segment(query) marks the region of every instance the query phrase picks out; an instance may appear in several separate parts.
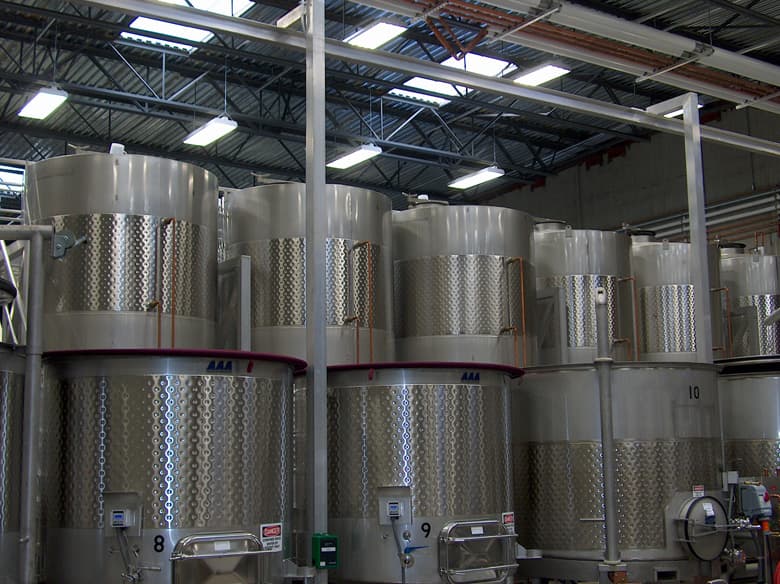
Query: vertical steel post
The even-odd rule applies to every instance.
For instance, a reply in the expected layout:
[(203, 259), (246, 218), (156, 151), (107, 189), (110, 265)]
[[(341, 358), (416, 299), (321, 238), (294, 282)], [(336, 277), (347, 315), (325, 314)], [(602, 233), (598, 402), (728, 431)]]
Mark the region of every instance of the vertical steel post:
[[(326, 186), (325, 163), (325, 61), (324, 22), (324, 0), (308, 0), (306, 15), (306, 267), (306, 294), (307, 304), (306, 327), (307, 361), (307, 473), (308, 533), (327, 532), (327, 388), (325, 310), (325, 255), (326, 233), (325, 192)], [(318, 569), (316, 581), (320, 584), (327, 583), (327, 571)], [(312, 545), (309, 536), (306, 549)]]
[(707, 238), (705, 215), (705, 198), (701, 140), (701, 131), (698, 108), (698, 95), (690, 92), (683, 97), (683, 113), (688, 206), (690, 221), (690, 268), (694, 288), (696, 324), (695, 328), (697, 362), (712, 363), (713, 359), (710, 288), (708, 271)]
[(41, 549), (41, 453), (43, 406), (41, 365), (42, 341), (43, 285), (44, 281), (43, 264), (43, 233), (35, 230), (30, 236), (28, 311), (28, 321), (24, 394), (24, 416), (21, 491), (19, 574), (21, 584), (37, 584), (41, 579), (38, 572)]
[(611, 343), (606, 295), (604, 288), (598, 288), (596, 295), (597, 337), (597, 353), (595, 364), (598, 374), (600, 410), (604, 504), (605, 540), (605, 563), (614, 565), (620, 562), (618, 543), (617, 508), (617, 486), (612, 407), (612, 370)]

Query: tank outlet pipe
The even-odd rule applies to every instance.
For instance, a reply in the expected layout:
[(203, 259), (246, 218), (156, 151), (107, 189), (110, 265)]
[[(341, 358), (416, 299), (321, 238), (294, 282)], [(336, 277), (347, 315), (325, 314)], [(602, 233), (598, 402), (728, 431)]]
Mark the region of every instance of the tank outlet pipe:
[(598, 373), (599, 391), (603, 474), (604, 488), (605, 554), (605, 562), (612, 565), (620, 563), (620, 556), (618, 548), (616, 470), (615, 458), (614, 435), (612, 415), (612, 391), (611, 382), (612, 372), (611, 341), (609, 333), (606, 290), (600, 286), (596, 291), (597, 343), (597, 356), (594, 363)]
[[(43, 265), (44, 239), (54, 239), (54, 226), (37, 225), (23, 226), (0, 226), (0, 239), (5, 241), (20, 240), (29, 240), (29, 269), (27, 315), (28, 322), (24, 392), (23, 440), (22, 463), (19, 556), (19, 575), (21, 584), (37, 584), (40, 578), (38, 573), (41, 542), (41, 454), (43, 419), (43, 399), (41, 387), (42, 324), (44, 275)], [(53, 245), (52, 254), (56, 251)]]

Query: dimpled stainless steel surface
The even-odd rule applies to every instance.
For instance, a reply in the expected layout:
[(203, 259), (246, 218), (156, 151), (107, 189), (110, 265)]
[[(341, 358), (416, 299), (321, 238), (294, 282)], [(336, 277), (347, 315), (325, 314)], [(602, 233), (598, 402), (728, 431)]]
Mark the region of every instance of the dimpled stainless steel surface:
[[(330, 450), (329, 465), (329, 525), (341, 537), (342, 561), (336, 577), (346, 581), (377, 582), (400, 582), (400, 570), (390, 525), (378, 525), (378, 487), (411, 487), (412, 525), (403, 525), (411, 534), (410, 546), (425, 546), (414, 552), (415, 564), (406, 571), (409, 582), (440, 583), (436, 536), (448, 520), (494, 518), (511, 509), (512, 489), (509, 414), (509, 378), (503, 373), (476, 369), (480, 379), (470, 382), (461, 381), (464, 370), (408, 368), (334, 372), (329, 373), (328, 421)], [(429, 539), (422, 530), (424, 522), (431, 527)]]
[[(328, 237), (326, 243), (326, 310), (329, 364), (353, 363), (358, 359), (355, 316), (360, 324), (360, 361), (368, 361), (371, 348), (369, 324), (373, 322), (374, 361), (385, 361), (393, 359), (390, 200), (380, 193), (339, 185), (329, 185), (326, 195), (328, 199)], [(252, 308), (253, 348), (303, 356), (305, 352), (306, 297), (305, 264), (305, 184), (281, 183), (226, 193), (228, 256), (249, 255), (252, 259)]]
[[(537, 294), (546, 294), (552, 289), (562, 289), (566, 325), (564, 338), (560, 338), (553, 323), (541, 323), (546, 328), (540, 330), (541, 343), (540, 362), (547, 364), (590, 362), (595, 358), (596, 335), (595, 289), (599, 287), (606, 288), (611, 339), (633, 340), (632, 294), (629, 281), (620, 283), (619, 279), (630, 277), (630, 264), (629, 259), (630, 241), (627, 236), (613, 232), (590, 230), (576, 230), (557, 222), (537, 223), (534, 234)], [(621, 351), (620, 358), (628, 358), (629, 342), (614, 346), (616, 351)]]
[[(50, 448), (48, 523), (51, 528), (51, 582), (87, 581), (82, 570), (85, 561), (103, 568), (106, 581), (118, 581), (119, 572), (112, 572), (119, 559), (106, 548), (117, 542), (100, 536), (106, 525), (105, 492), (138, 492), (143, 506), (143, 541), (161, 536), (173, 546), (178, 537), (190, 533), (242, 530), (257, 534), (261, 523), (284, 523), (285, 535), (289, 540), (292, 497), (292, 370), (286, 363), (238, 358), (223, 361), (212, 357), (152, 357), (146, 356), (72, 357), (47, 363), (47, 388), (51, 419), (59, 421)], [(74, 530), (102, 542), (97, 549), (85, 549), (75, 556), (62, 552)], [(171, 566), (159, 553), (141, 559), (161, 567), (162, 573), (144, 575), (144, 581), (169, 583)], [(279, 577), (282, 552), (276, 560), (275, 582)], [(289, 541), (285, 541), (285, 554), (289, 554)], [(224, 371), (214, 371), (220, 361)]]
[[(485, 206), (453, 206), (424, 204), (393, 214), (395, 282), (396, 346), (399, 360), (467, 361), (514, 364), (533, 363), (536, 357), (535, 319), (533, 313), (535, 298), (535, 274), (533, 262), (532, 222), (530, 216), (517, 210)], [(513, 329), (521, 336), (525, 327), (525, 340), (520, 339), (517, 358), (514, 349)], [(524, 294), (521, 302), (521, 268)]]
[(19, 354), (7, 347), (0, 347), (0, 582), (16, 583), (18, 564), (21, 460), (24, 383), (24, 360)]
[[(169, 347), (173, 313), (178, 334), (175, 345), (185, 347), (208, 347), (213, 345), (216, 293), (216, 258), (217, 186), (215, 177), (203, 169), (181, 162), (136, 155), (85, 154), (53, 158), (30, 165), (26, 197), (31, 219), (34, 223), (54, 224), (58, 230), (68, 229), (78, 237), (87, 237), (87, 242), (69, 251), (63, 259), (46, 261), (46, 277), (53, 284), (46, 296), (44, 329), (45, 349), (52, 350), (115, 347), (153, 347), (157, 345), (157, 315), (148, 307), (152, 301), (161, 301), (163, 314), (163, 334)], [(163, 218), (176, 221), (159, 227)]]
[[(495, 335), (507, 322), (507, 308), (513, 314), (520, 314), (519, 275), (506, 270), (504, 257), (498, 256), (458, 255), (412, 260), (396, 264), (395, 277), (397, 308), (396, 330), (399, 337), (463, 335)], [(460, 298), (456, 301), (441, 291), (458, 290)]]
[[(613, 410), (617, 466), (618, 524), (622, 559), (645, 561), (688, 560), (688, 556), (673, 535), (675, 528), (667, 517), (666, 507), (676, 493), (690, 493), (693, 484), (717, 487), (721, 450), (715, 368), (706, 366), (649, 364), (645, 365), (616, 365), (613, 371)], [(585, 365), (578, 367), (530, 369), (513, 393), (515, 484), (515, 506), (526, 519), (527, 528), (519, 521), (522, 546), (542, 549), (545, 557), (578, 560), (601, 561), (603, 550), (603, 491), (601, 466), (598, 381), (594, 368)]]
[(619, 330), (617, 282), (617, 277), (596, 275), (568, 275), (536, 280), (544, 288), (559, 288), (565, 290), (566, 306), (566, 325), (567, 335), (566, 342), (568, 347), (575, 348), (595, 347), (597, 334), (595, 305), (596, 293), (596, 288), (605, 288), (607, 300), (610, 338), (615, 339), (620, 338)]
[(719, 388), (723, 421), (723, 429), (728, 468), (739, 471), (741, 476), (760, 477), (767, 473), (773, 476), (780, 465), (780, 371), (776, 362), (774, 371), (728, 374), (721, 375), (719, 379)]
[[(695, 302), (690, 266), (690, 244), (655, 240), (643, 235), (633, 237), (631, 251), (632, 273), (636, 280), (639, 298), (639, 337), (640, 359), (647, 361), (689, 361), (695, 358), (696, 345)], [(713, 347), (722, 352), (725, 347), (721, 329), (721, 303), (717, 292), (713, 292), (710, 318), (712, 327)], [(720, 285), (718, 254), (716, 246), (708, 246), (708, 273), (710, 289), (718, 289)]]
[(780, 355), (780, 322), (765, 323), (765, 319), (775, 310), (780, 307), (780, 257), (772, 255), (765, 255), (762, 250), (752, 253), (744, 253), (742, 249), (724, 248), (721, 252), (720, 264), (722, 285), (730, 290), (732, 305), (733, 357)]
[[(84, 235), (89, 239), (89, 243), (68, 252), (68, 261), (52, 261), (48, 267), (47, 275), (52, 285), (45, 299), (45, 311), (51, 313), (94, 311), (146, 312), (150, 302), (156, 298), (155, 249), (159, 245), (162, 251), (161, 278), (163, 312), (170, 315), (172, 294), (171, 284), (173, 235), (169, 230), (164, 231), (157, 244), (157, 226), (160, 218), (117, 214), (59, 216), (52, 219), (57, 231), (65, 229)], [(214, 320), (215, 290), (209, 280), (213, 241), (206, 228), (181, 221), (176, 226), (176, 264), (175, 293), (176, 315)]]
[(639, 309), (642, 316), (640, 320), (640, 352), (645, 353), (696, 352), (695, 315), (695, 299), (693, 285), (666, 285), (664, 286), (642, 288), (639, 292)]

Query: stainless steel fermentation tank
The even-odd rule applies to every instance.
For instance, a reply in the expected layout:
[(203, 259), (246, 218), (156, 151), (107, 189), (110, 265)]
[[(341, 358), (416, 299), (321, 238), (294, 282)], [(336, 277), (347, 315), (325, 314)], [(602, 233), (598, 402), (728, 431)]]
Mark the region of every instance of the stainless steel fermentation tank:
[(123, 573), (153, 584), (239, 583), (282, 582), (285, 559), (290, 557), (292, 485), (292, 371), (305, 365), (297, 360), (252, 353), (174, 350), (54, 352), (45, 356), (45, 392), (49, 419), (46, 510), (48, 529), (47, 565), (50, 584), (121, 583)]
[[(513, 530), (510, 419), (510, 378), (521, 373), (513, 368), (472, 363), (390, 364), (373, 367), (331, 367), (328, 376), (329, 484), (329, 529), (339, 536), (342, 556), (335, 577), (341, 582), (366, 582), (431, 584), (481, 582), (511, 582), (515, 564)], [(403, 575), (401, 557), (409, 561)]]
[(776, 476), (780, 465), (780, 360), (773, 357), (724, 361), (719, 364), (723, 367), (719, 381), (719, 385), (727, 466), (728, 470), (737, 470), (742, 477)]
[[(631, 259), (632, 271), (638, 291), (639, 349), (640, 359), (647, 361), (695, 361), (697, 348), (695, 309), (695, 294), (691, 272), (689, 243), (656, 240), (650, 232), (637, 232), (632, 235)], [(708, 265), (702, 269), (707, 269), (712, 298), (710, 314), (713, 338), (713, 350), (717, 356), (724, 357), (728, 355), (729, 348), (722, 338), (721, 323), (719, 272), (717, 250), (714, 245), (708, 247)]]
[(393, 213), (396, 354), (400, 361), (471, 361), (519, 366), (535, 363), (537, 342), (533, 310), (535, 299), (535, 272), (533, 262), (533, 222), (530, 216), (520, 211), (505, 208), (473, 205), (453, 206), (430, 202), (421, 202), (404, 211)]
[[(389, 198), (377, 192), (341, 185), (329, 185), (323, 195), (327, 200), (326, 283), (327, 353), (328, 363), (335, 364), (392, 360), (394, 352), (392, 327), (391, 206)], [(225, 197), (227, 250), (228, 258), (246, 254), (251, 257), (252, 307), (252, 349), (305, 357), (306, 293), (305, 266), (305, 184), (282, 183), (226, 192)]]
[[(726, 532), (709, 532), (696, 539), (686, 531), (691, 513), (701, 513), (701, 505), (692, 501), (698, 487), (720, 491), (719, 473), (722, 456), (715, 366), (667, 363), (663, 364), (615, 364), (612, 370), (612, 414), (615, 441), (618, 536), (618, 548), (622, 562), (627, 563), (628, 581), (688, 580), (698, 575), (711, 576), (711, 567), (706, 561), (718, 557), (725, 543)], [(515, 487), (519, 540), (524, 547), (540, 551), (541, 558), (520, 561), (519, 574), (530, 577), (594, 581), (599, 579), (598, 564), (604, 561), (605, 535), (599, 387), (597, 371), (592, 364), (566, 367), (529, 369), (513, 395)], [(726, 514), (717, 498), (699, 500), (711, 504), (719, 524), (726, 523)]]
[(7, 345), (0, 345), (0, 582), (16, 583), (18, 579), (18, 560), (20, 517), (20, 496), (22, 465), (22, 431), (25, 363), (22, 352)]
[(63, 259), (46, 261), (47, 289), (44, 312), (44, 343), (47, 350), (155, 347), (212, 347), (215, 338), (216, 268), (217, 181), (213, 173), (186, 163), (147, 156), (99, 154), (95, 153), (56, 157), (28, 166), (27, 208), (32, 223), (53, 224), (57, 231), (70, 230), (77, 238), (86, 237), (86, 243), (70, 250)]
[(635, 288), (630, 269), (630, 240), (626, 235), (606, 231), (573, 229), (564, 223), (556, 221), (537, 222), (534, 234), (534, 261), (536, 270), (537, 318), (540, 349), (539, 364), (558, 364), (592, 362), (596, 356), (597, 334), (596, 311), (596, 289), (603, 288), (606, 292), (609, 322), (609, 338), (613, 345), (614, 358), (622, 360), (635, 359), (637, 337), (634, 324)]
[(780, 257), (773, 255), (765, 255), (761, 249), (746, 253), (743, 245), (739, 244), (722, 245), (720, 261), (721, 285), (729, 291), (733, 340), (733, 357), (780, 355), (780, 320), (773, 313), (780, 308)]

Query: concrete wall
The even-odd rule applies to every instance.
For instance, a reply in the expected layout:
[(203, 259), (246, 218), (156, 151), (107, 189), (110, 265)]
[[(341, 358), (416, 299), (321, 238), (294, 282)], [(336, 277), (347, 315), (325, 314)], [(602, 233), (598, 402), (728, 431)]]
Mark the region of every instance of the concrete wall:
[[(605, 154), (603, 165), (588, 168), (582, 165), (565, 170), (555, 177), (548, 178), (545, 186), (532, 191), (529, 187), (493, 199), (487, 203), (517, 208), (539, 216), (566, 220), (577, 228), (615, 228), (625, 222), (630, 223), (671, 215), (687, 208), (685, 177), (684, 147), (682, 138), (665, 134), (655, 134), (649, 142), (631, 144), (626, 155), (608, 162)], [(735, 198), (740, 195), (769, 190), (780, 185), (780, 158), (751, 154), (745, 151), (705, 143), (703, 151), (707, 204)], [(711, 125), (780, 142), (780, 116), (747, 108), (739, 111), (724, 112), (721, 120)]]

